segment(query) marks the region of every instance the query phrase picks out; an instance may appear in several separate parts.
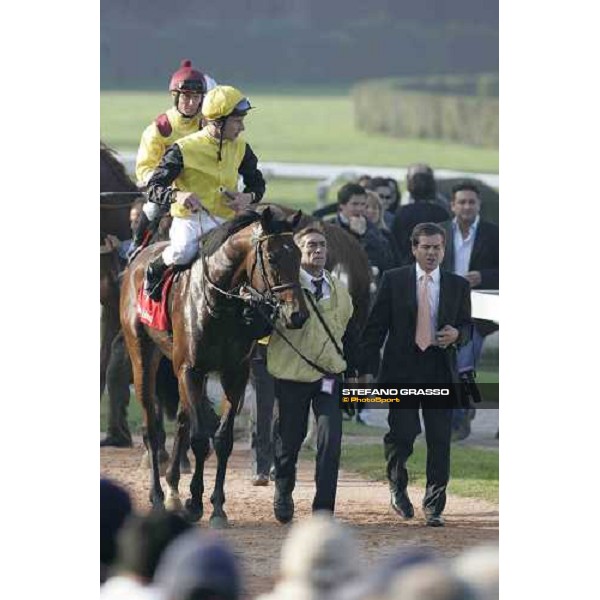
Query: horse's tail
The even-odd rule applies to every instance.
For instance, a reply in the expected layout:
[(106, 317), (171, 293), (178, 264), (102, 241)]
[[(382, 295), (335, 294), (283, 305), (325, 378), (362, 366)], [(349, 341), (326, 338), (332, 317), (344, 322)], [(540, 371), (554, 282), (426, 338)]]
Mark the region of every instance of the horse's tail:
[(176, 419), (179, 402), (179, 398), (178, 381), (174, 373), (171, 361), (164, 356), (160, 362), (156, 377), (156, 392), (158, 399), (161, 404), (168, 419), (172, 421)]

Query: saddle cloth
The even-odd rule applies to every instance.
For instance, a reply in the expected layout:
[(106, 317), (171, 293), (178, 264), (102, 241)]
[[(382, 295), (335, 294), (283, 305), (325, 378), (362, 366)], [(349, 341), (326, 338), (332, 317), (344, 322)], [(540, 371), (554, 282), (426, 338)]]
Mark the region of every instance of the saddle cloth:
[(176, 274), (174, 268), (168, 268), (163, 279), (161, 297), (161, 301), (155, 301), (150, 298), (145, 291), (143, 285), (141, 286), (138, 294), (137, 307), (137, 312), (142, 323), (158, 330), (165, 331), (171, 331), (171, 322), (168, 310), (168, 299), (170, 290)]

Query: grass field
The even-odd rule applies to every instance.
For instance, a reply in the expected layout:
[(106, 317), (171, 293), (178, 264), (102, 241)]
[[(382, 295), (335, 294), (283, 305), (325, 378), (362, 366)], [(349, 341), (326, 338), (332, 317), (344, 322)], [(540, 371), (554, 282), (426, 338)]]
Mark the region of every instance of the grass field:
[[(453, 445), (451, 453), (451, 476), (448, 492), (454, 494), (466, 497), (480, 498), (497, 503), (499, 494), (499, 455), (497, 451), (463, 447)], [(382, 443), (379, 444), (346, 444), (342, 446), (341, 465), (344, 469), (356, 472), (372, 480), (386, 481), (384, 453)], [(414, 447), (414, 452), (407, 464), (410, 483), (424, 488), (426, 480), (425, 472), (426, 456), (426, 447), (424, 442), (418, 441)]]
[[(262, 161), (312, 162), (319, 163), (376, 165), (402, 167), (412, 162), (427, 162), (435, 168), (447, 168), (471, 171), (498, 172), (498, 151), (438, 141), (394, 139), (379, 135), (366, 135), (355, 128), (351, 97), (342, 90), (316, 89), (299, 94), (292, 92), (278, 94), (271, 90), (249, 90), (251, 99), (256, 108), (247, 119), (247, 138)], [(157, 115), (170, 107), (170, 98), (166, 92), (132, 92), (121, 91), (101, 93), (101, 139), (122, 151), (132, 151), (137, 148), (142, 131)]]

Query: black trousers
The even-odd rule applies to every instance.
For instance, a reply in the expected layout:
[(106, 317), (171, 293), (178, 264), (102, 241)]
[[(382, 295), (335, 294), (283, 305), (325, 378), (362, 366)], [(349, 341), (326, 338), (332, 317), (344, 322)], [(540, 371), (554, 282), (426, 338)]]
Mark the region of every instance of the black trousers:
[(273, 425), (275, 400), (274, 379), (266, 367), (266, 359), (267, 345), (257, 343), (251, 362), (251, 367), (256, 393), (256, 401), (251, 410), (251, 448), (253, 460), (253, 474), (263, 474), (268, 475), (273, 462)]
[[(408, 483), (407, 460), (412, 455), (415, 438), (421, 431), (419, 407), (423, 412), (427, 450), (426, 476), (427, 480), (423, 506), (425, 510), (441, 513), (446, 505), (446, 490), (450, 473), (450, 461), (452, 406), (450, 401), (447, 408), (430, 408), (417, 397), (404, 400), (401, 408), (390, 409), (388, 416), (389, 431), (384, 437), (384, 446), (387, 465), (387, 474), (391, 489), (397, 491), (405, 491)], [(451, 378), (443, 351), (430, 346), (424, 353), (415, 348), (409, 357), (411, 377), (400, 379), (400, 383), (437, 384), (451, 383)]]
[(275, 379), (275, 395), (278, 406), (278, 419), (276, 423), (275, 450), (275, 461), (276, 487), (280, 492), (290, 493), (294, 490), (296, 479), (296, 464), (301, 445), (306, 435), (309, 412), (311, 405), (316, 418), (317, 434), (317, 450), (315, 474), (316, 491), (312, 505), (313, 511), (320, 510), (334, 511), (341, 449), (342, 427), (342, 418), (337, 392), (341, 379), (335, 382), (333, 395), (321, 392), (321, 380), (313, 383), (305, 383)]
[(107, 436), (116, 438), (131, 443), (131, 435), (127, 420), (127, 414), (130, 397), (130, 383), (132, 376), (132, 370), (130, 358), (126, 348), (122, 331), (119, 331), (112, 343), (110, 359), (107, 366), (106, 379), (109, 403), (108, 408), (108, 417)]

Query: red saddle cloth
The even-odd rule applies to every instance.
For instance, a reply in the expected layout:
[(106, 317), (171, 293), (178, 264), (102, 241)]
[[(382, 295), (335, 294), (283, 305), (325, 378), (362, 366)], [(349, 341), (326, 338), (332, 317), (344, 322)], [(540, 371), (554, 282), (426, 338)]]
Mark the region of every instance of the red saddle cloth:
[(156, 302), (150, 298), (144, 290), (143, 284), (139, 291), (137, 303), (137, 312), (142, 323), (161, 331), (171, 331), (171, 322), (168, 310), (168, 298), (175, 274), (173, 270), (169, 269), (166, 274), (163, 282), (161, 300)]

